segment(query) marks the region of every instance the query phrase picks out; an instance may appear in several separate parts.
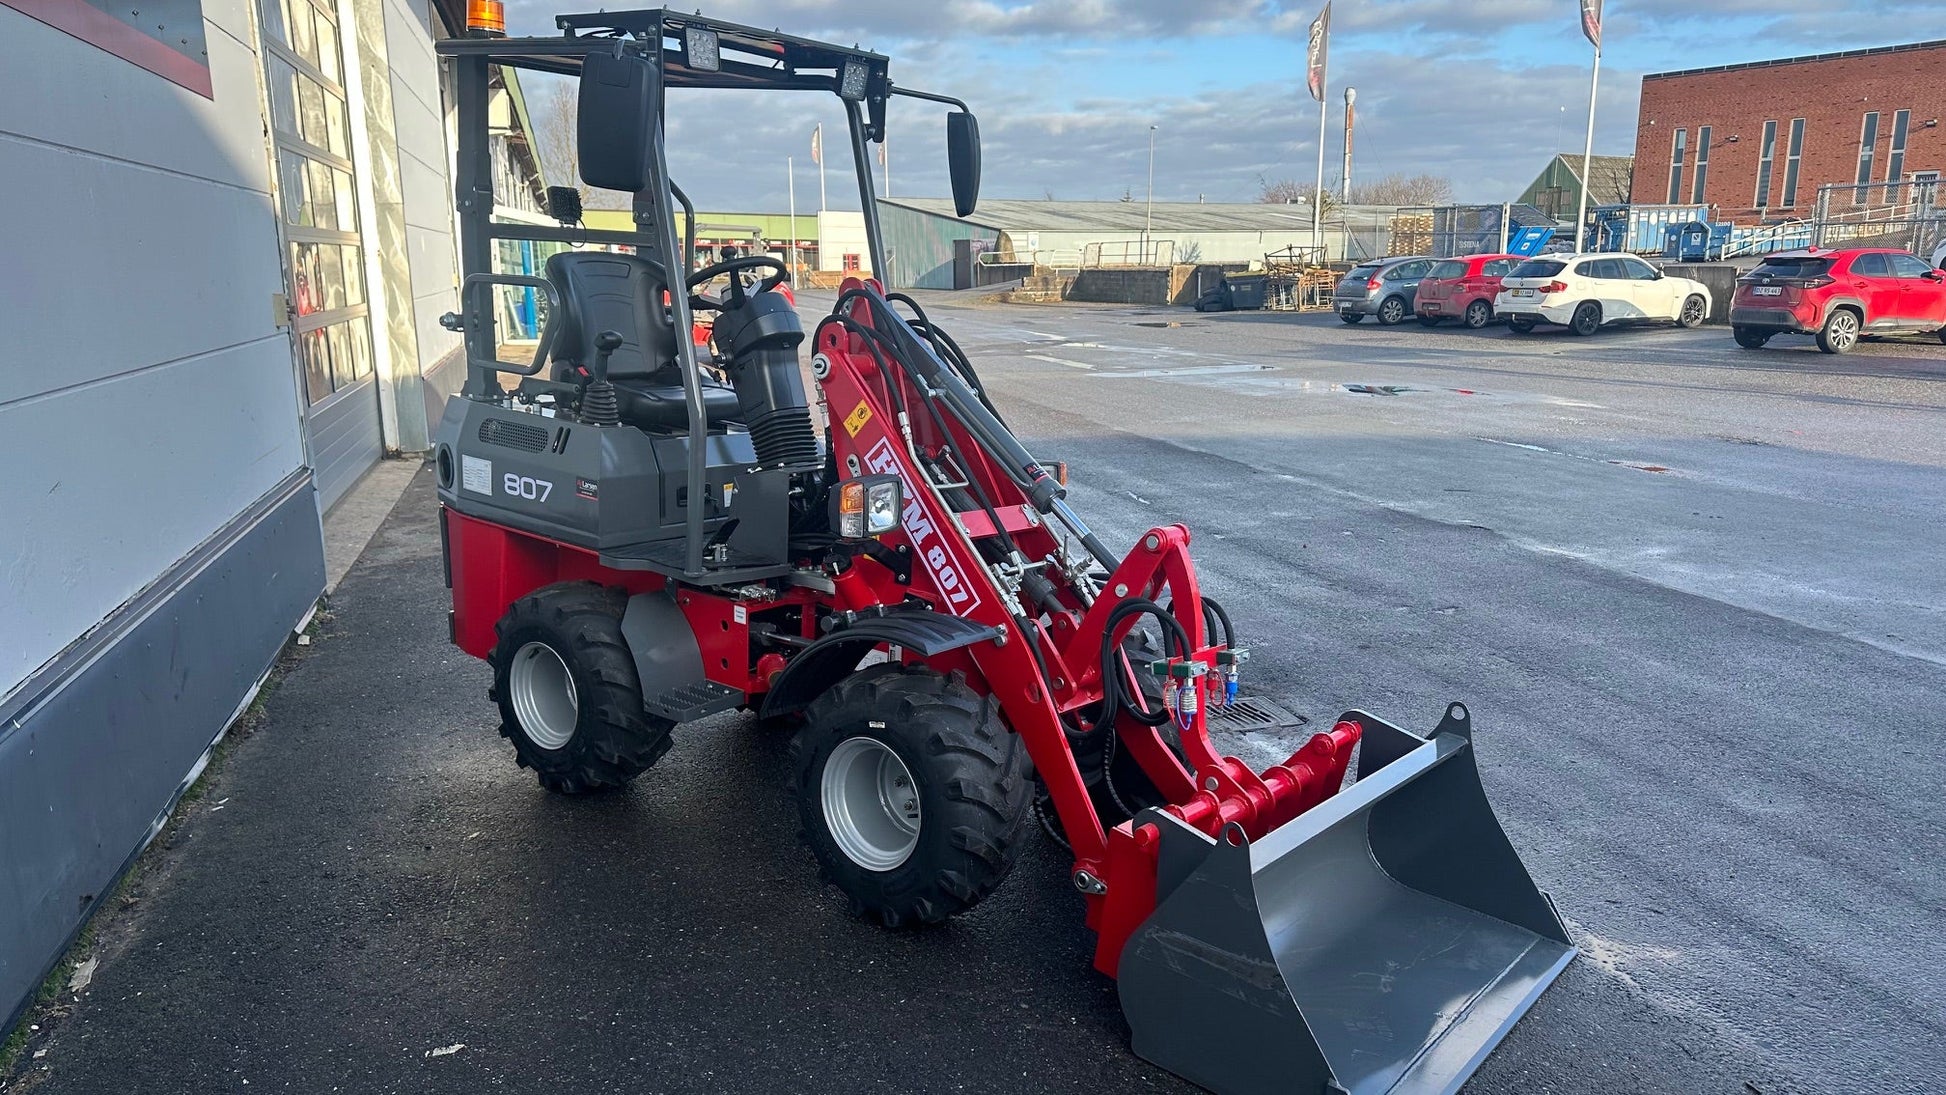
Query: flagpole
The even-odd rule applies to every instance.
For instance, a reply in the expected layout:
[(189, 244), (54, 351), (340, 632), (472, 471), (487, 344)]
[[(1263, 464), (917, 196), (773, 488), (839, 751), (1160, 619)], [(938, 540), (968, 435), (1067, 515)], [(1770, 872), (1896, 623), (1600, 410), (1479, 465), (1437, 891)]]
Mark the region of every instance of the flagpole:
[(1328, 104), (1324, 98), (1319, 99), (1319, 128), (1316, 183), (1312, 197), (1313, 213), (1312, 246), (1318, 250), (1317, 262), (1322, 264), (1326, 257), (1321, 234), (1321, 214), (1324, 194), (1323, 185)]
[(889, 136), (881, 137), (880, 146), (880, 157), (884, 170), (884, 196), (890, 198), (892, 194), (890, 177)]
[(826, 200), (825, 172), (821, 138), (822, 128), (822, 123), (818, 122), (814, 138), (814, 147), (817, 153), (816, 159), (819, 170), (820, 205), (821, 214), (827, 209)]
[(797, 215), (795, 197), (794, 174), (794, 157), (787, 156), (787, 186), (789, 190), (790, 228), (791, 239), (789, 249), (791, 276), (788, 280), (794, 281), (797, 267), (797, 245), (798, 231), (796, 223)]
[(1575, 247), (1578, 252), (1584, 245), (1583, 236), (1585, 232), (1592, 153), (1592, 144), (1594, 132), (1601, 48), (1598, 42), (1595, 46), (1593, 67), (1591, 76), (1588, 118), (1581, 178), (1579, 210), (1577, 214)]

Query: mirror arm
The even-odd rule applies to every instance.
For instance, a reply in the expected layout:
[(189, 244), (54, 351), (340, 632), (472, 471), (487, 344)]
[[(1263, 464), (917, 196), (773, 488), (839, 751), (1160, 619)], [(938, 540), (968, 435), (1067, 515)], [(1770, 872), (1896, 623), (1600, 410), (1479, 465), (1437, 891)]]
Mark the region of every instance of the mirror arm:
[(888, 87), (892, 94), (955, 106), (960, 112), (971, 113), (970, 109), (962, 100), (949, 96), (915, 90), (892, 85)]

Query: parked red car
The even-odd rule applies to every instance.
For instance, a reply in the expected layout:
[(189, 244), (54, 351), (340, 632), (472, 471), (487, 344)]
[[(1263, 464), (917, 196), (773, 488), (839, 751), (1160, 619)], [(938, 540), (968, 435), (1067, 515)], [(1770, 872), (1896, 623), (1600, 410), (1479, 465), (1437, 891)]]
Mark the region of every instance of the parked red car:
[(1878, 248), (1827, 250), (1814, 248), (1773, 254), (1737, 282), (1730, 318), (1736, 342), (1747, 348), (1760, 348), (1779, 332), (1814, 335), (1823, 353), (1847, 353), (1864, 333), (1936, 333), (1946, 343), (1946, 274), (1907, 251)]
[(1499, 291), (1502, 278), (1524, 260), (1521, 256), (1506, 254), (1481, 254), (1440, 261), (1420, 284), (1415, 301), (1415, 311), (1420, 322), (1429, 328), (1447, 319), (1458, 319), (1466, 328), (1483, 328), (1494, 319), (1493, 301)]

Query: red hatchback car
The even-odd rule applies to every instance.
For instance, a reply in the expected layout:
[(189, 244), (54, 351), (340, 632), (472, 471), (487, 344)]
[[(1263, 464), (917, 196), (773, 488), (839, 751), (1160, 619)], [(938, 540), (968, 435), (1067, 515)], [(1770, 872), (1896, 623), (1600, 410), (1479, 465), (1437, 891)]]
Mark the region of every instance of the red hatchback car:
[(1877, 248), (1830, 250), (1814, 249), (1775, 253), (1738, 281), (1730, 316), (1736, 342), (1747, 348), (1760, 348), (1779, 332), (1814, 335), (1822, 352), (1837, 354), (1848, 352), (1864, 334), (1937, 332), (1941, 341), (1946, 343), (1946, 274), (1907, 251)]
[(1415, 300), (1415, 311), (1420, 322), (1430, 328), (1449, 318), (1460, 320), (1465, 327), (1475, 329), (1484, 327), (1494, 319), (1493, 301), (1500, 288), (1501, 279), (1524, 260), (1521, 256), (1506, 254), (1482, 254), (1440, 261), (1420, 284)]

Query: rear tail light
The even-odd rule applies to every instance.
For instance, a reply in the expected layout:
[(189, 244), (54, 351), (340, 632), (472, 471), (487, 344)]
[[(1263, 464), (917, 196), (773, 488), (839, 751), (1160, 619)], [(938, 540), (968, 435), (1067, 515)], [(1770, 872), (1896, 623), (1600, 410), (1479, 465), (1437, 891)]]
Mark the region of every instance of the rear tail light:
[(1369, 290), (1375, 290), (1379, 288), (1381, 284), (1381, 279), (1374, 277), (1367, 280), (1366, 287)]
[(1552, 294), (1566, 292), (1569, 288), (1566, 283), (1557, 280), (1549, 283), (1542, 287), (1540, 291), (1544, 294)]
[(1785, 279), (1784, 284), (1793, 287), (1803, 289), (1811, 289), (1820, 288), (1834, 283), (1835, 279), (1828, 275), (1819, 275), (1809, 278)]

